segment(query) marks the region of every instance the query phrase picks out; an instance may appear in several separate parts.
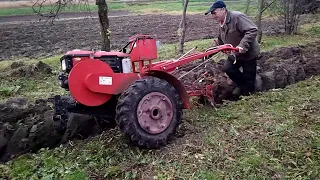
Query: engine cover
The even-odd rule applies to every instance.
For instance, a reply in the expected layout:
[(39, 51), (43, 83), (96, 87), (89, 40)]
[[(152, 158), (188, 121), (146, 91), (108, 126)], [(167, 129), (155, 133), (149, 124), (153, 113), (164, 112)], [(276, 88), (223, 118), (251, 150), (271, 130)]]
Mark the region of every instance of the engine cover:
[(124, 68), (123, 65), (123, 60), (124, 58), (128, 58), (129, 55), (124, 53), (118, 52), (113, 52), (99, 51), (94, 54), (94, 58), (97, 59), (98, 59), (106, 63), (110, 66), (114, 73), (123, 73)]
[(76, 49), (76, 50), (69, 51), (61, 58), (61, 62), (63, 59), (67, 60), (67, 72), (69, 72), (77, 63), (90, 59), (98, 59), (108, 64), (115, 73), (122, 73), (124, 68), (123, 67), (123, 59), (127, 59), (130, 55), (125, 53), (119, 52), (112, 52), (100, 51), (94, 52), (96, 51), (80, 50)]

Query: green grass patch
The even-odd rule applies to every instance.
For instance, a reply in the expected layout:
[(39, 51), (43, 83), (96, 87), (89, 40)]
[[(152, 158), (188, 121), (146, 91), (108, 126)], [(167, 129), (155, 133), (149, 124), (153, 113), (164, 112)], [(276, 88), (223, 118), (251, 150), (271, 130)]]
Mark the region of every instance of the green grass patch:
[(63, 145), (54, 149), (43, 149), (36, 154), (27, 154), (0, 166), (0, 173), (4, 178), (29, 179), (55, 178), (60, 179), (85, 179), (89, 178), (122, 179), (149, 178), (166, 179), (170, 178), (179, 179), (232, 179), (236, 178), (245, 179), (270, 179), (275, 177), (285, 179), (312, 179), (320, 176), (320, 133), (313, 128), (319, 125), (320, 113), (314, 109), (319, 108), (320, 96), (318, 89), (320, 85), (320, 77), (315, 78), (292, 85), (282, 90), (272, 91), (251, 96), (237, 102), (229, 102), (227, 106), (214, 110), (207, 107), (185, 111), (184, 123), (192, 126), (195, 130), (175, 140), (165, 148), (158, 150), (143, 150), (129, 146), (117, 129), (111, 130), (99, 136), (80, 142), (75, 141), (71, 144)]
[(281, 36), (264, 36), (261, 42), (261, 49), (264, 50), (270, 50), (274, 48), (284, 46), (288, 46), (300, 44), (306, 44), (314, 41), (319, 38), (318, 37), (303, 35), (283, 35)]
[(66, 93), (64, 89), (60, 88), (57, 77), (60, 70), (60, 56), (54, 56), (49, 58), (44, 59), (20, 60), (14, 62), (23, 62), (26, 68), (35, 64), (40, 60), (45, 63), (49, 65), (52, 69), (52, 74), (37, 74), (30, 79), (30, 77), (21, 77), (17, 76), (15, 77), (9, 76), (5, 73), (9, 73), (13, 70), (10, 67), (13, 61), (0, 61), (0, 68), (1, 72), (0, 75), (2, 79), (0, 83), (0, 101), (4, 101), (12, 97), (25, 97), (31, 99), (47, 98), (53, 95), (58, 94), (62, 94)]

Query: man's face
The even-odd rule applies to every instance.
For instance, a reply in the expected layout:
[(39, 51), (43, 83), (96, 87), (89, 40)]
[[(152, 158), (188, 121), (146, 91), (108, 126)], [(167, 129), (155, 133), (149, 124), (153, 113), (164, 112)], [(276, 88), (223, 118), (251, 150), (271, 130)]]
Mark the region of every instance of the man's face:
[(216, 20), (219, 21), (224, 21), (225, 15), (225, 9), (221, 8), (217, 8), (219, 9), (215, 9), (215, 10), (211, 12), (212, 17)]

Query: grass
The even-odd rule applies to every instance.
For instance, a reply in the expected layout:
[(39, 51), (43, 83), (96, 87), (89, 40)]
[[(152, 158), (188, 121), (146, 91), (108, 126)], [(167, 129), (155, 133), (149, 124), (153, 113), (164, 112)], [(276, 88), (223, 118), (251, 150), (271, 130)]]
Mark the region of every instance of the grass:
[[(182, 6), (181, 1), (175, 1), (165, 2), (157, 1), (155, 2), (132, 3), (110, 2), (108, 3), (108, 7), (110, 11), (121, 10), (125, 10), (134, 13), (139, 14), (158, 13), (181, 14), (182, 10)], [(26, 15), (30, 15), (35, 14), (31, 7), (24, 7), (22, 8), (10, 8), (6, 9), (0, 8), (0, 16)], [(68, 5), (62, 8), (60, 12), (87, 12), (88, 10), (93, 11), (97, 11), (97, 6), (94, 4), (85, 5), (81, 4), (79, 5)], [(208, 10), (211, 2), (195, 1), (190, 1), (188, 7), (188, 13), (203, 13)], [(245, 11), (245, 1), (240, 1), (234, 4), (234, 1), (230, 2), (226, 1), (226, 5), (231, 9), (243, 12)], [(252, 16), (256, 15), (258, 9), (256, 4), (252, 4), (249, 10), (248, 15)], [(52, 6), (44, 6), (40, 9), (42, 13), (47, 13), (51, 12)], [(267, 9), (264, 14), (268, 14), (269, 12)], [(35, 7), (36, 11), (40, 7)]]
[[(11, 71), (10, 68), (12, 61), (0, 61), (0, 72), (1, 70), (0, 76), (2, 79), (0, 83), (0, 101), (4, 101), (9, 98), (15, 96), (25, 97), (31, 99), (48, 98), (55, 94), (62, 94), (67, 93), (61, 88), (59, 86), (57, 78), (60, 66), (59, 61), (60, 56), (54, 56), (46, 59), (41, 59), (41, 61), (49, 65), (52, 69), (52, 75), (48, 74), (49, 75), (41, 74), (35, 75), (31, 80), (30, 77), (14, 77), (3, 74)], [(27, 66), (36, 64), (40, 60), (36, 59), (31, 60), (19, 60)], [(20, 61), (15, 61), (18, 62)]]
[(90, 178), (95, 179), (99, 178), (112, 179), (148, 179), (265, 179), (277, 178), (288, 179), (315, 179), (320, 176), (320, 136), (319, 132), (320, 124), (320, 116), (319, 112), (320, 94), (318, 90), (320, 83), (320, 78), (316, 77), (296, 84), (284, 89), (255, 95), (237, 102), (233, 102), (224, 107), (215, 110), (205, 107), (185, 112), (184, 125), (187, 130), (186, 135), (175, 140), (165, 148), (158, 150), (143, 150), (128, 146), (122, 136), (117, 129), (106, 132), (100, 136), (83, 141), (64, 145), (51, 150), (43, 149), (36, 154), (30, 154), (22, 156), (6, 164), (0, 166), (0, 174), (4, 177), (20, 179), (86, 179)]

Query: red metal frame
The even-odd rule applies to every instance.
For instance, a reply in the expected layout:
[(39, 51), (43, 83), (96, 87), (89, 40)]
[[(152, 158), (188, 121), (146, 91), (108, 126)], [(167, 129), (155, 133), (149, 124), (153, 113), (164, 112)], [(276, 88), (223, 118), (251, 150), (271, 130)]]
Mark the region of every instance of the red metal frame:
[[(211, 48), (205, 52), (186, 55), (176, 60), (167, 60), (153, 63), (152, 60), (157, 59), (157, 51), (155, 37), (144, 35), (137, 35), (130, 38), (129, 44), (131, 48), (131, 52), (135, 54), (116, 53), (112, 52), (108, 54), (119, 55), (126, 57), (133, 57), (132, 64), (132, 73), (113, 73), (110, 67), (105, 67), (108, 65), (101, 61), (97, 61), (101, 55), (101, 52), (90, 52), (91, 57), (85, 57), (80, 61), (78, 61), (69, 74), (69, 81), (70, 91), (77, 101), (88, 106), (97, 106), (107, 102), (111, 95), (115, 95), (123, 92), (125, 88), (134, 82), (135, 80), (143, 78), (145, 76), (155, 76), (166, 80), (174, 86), (179, 92), (185, 108), (190, 108), (189, 99), (190, 96), (204, 96), (213, 104), (213, 98), (212, 85), (201, 86), (195, 82), (190, 85), (183, 85), (179, 80), (171, 74), (176, 68), (196, 60), (201, 59), (220, 52), (229, 51), (238, 51), (238, 48), (235, 48), (231, 45), (224, 45)], [(135, 67), (138, 62), (139, 70), (138, 72)], [(208, 73), (203, 74), (205, 77)]]
[(200, 53), (196, 53), (182, 58), (176, 61), (175, 60), (171, 60), (163, 61), (151, 64), (151, 66), (145, 66), (144, 65), (142, 73), (143, 72), (151, 70), (160, 70), (168, 72), (171, 72), (176, 69), (176, 68), (191, 62), (196, 60), (201, 59), (210, 55), (218, 53), (222, 51), (237, 51), (238, 49), (233, 47), (230, 45), (223, 45), (216, 48), (217, 49), (210, 50), (206, 52)]
[[(136, 58), (132, 61), (133, 73), (137, 73), (146, 74), (151, 71), (163, 71), (167, 73), (173, 72), (176, 68), (189, 63), (196, 60), (201, 59), (220, 52), (225, 52), (227, 51), (236, 52), (240, 49), (234, 47), (230, 44), (222, 45), (211, 48), (205, 52), (199, 53), (199, 52), (189, 55), (183, 57), (177, 60), (169, 60), (153, 63), (151, 61), (155, 59), (156, 47), (149, 47), (152, 46), (156, 46), (154, 36), (142, 35), (137, 35), (130, 38), (131, 44), (131, 48), (133, 44), (137, 44), (141, 38), (145, 42), (145, 38), (152, 39), (150, 42), (144, 43), (148, 49), (144, 49), (144, 47), (141, 42), (138, 50), (141, 51), (135, 53), (140, 53), (147, 52), (152, 55), (149, 57), (145, 57), (140, 59)], [(212, 85), (208, 85), (204, 86), (193, 83), (191, 86), (185, 85), (185, 88), (189, 97), (194, 96), (204, 96), (212, 103), (214, 102), (213, 99)], [(138, 72), (135, 68), (136, 63), (138, 63), (139, 70)], [(145, 65), (146, 60), (148, 63), (148, 65)], [(207, 73), (203, 74), (206, 75)], [(151, 53), (150, 51), (151, 48)]]

